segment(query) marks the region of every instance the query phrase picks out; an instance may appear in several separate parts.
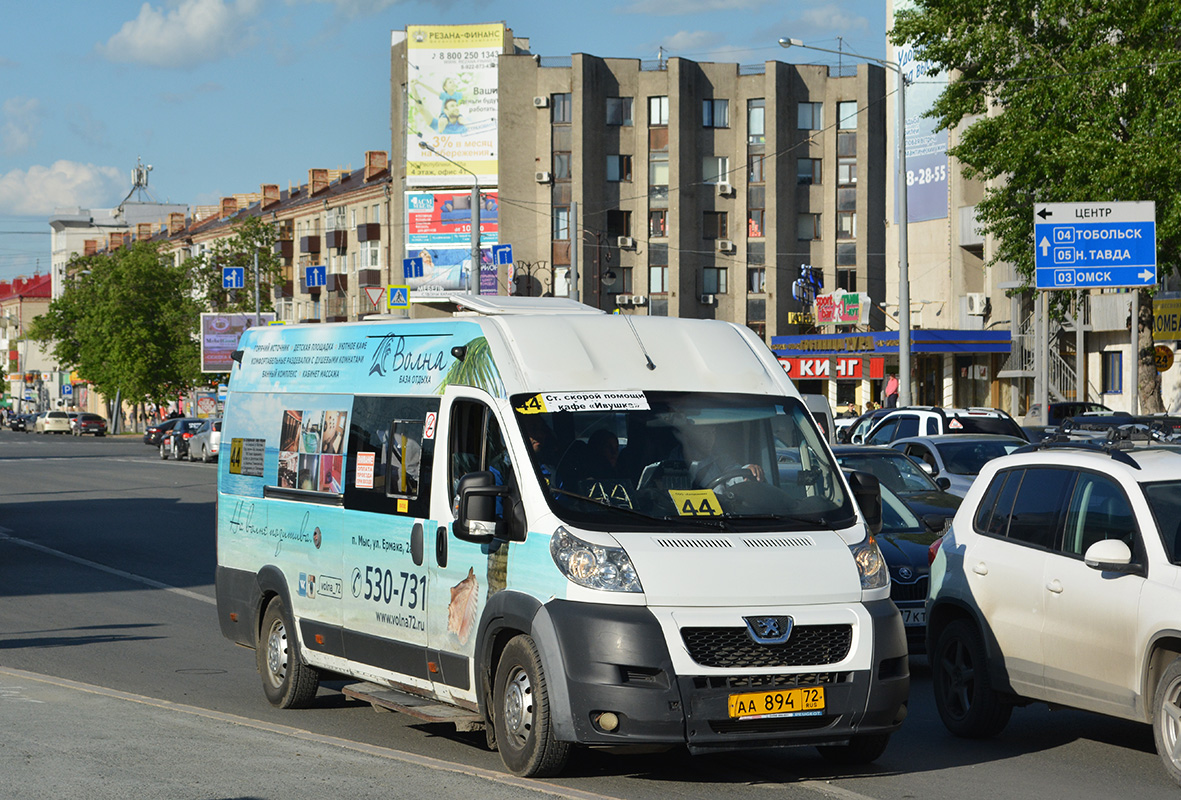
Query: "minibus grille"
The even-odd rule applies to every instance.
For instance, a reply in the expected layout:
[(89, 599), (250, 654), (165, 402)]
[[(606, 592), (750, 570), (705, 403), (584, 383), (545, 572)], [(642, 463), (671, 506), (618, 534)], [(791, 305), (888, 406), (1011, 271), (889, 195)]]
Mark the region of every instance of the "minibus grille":
[(745, 627), (727, 628), (681, 628), (682, 638), (693, 660), (703, 666), (721, 668), (789, 667), (838, 663), (846, 658), (850, 650), (852, 638), (852, 627), (848, 625), (796, 625), (787, 642), (779, 645), (759, 644), (752, 639)]
[(851, 672), (809, 672), (807, 673), (728, 675), (698, 676), (693, 678), (695, 688), (699, 690), (719, 689), (734, 690), (772, 689), (830, 685), (850, 682), (854, 678)]

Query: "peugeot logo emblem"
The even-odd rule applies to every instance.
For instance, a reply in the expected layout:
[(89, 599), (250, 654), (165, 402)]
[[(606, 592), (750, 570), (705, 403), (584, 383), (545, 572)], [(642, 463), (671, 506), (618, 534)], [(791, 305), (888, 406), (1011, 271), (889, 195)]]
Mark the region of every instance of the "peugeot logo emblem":
[(785, 643), (790, 637), (793, 627), (793, 619), (789, 616), (770, 616), (766, 617), (744, 617), (751, 639), (757, 643), (767, 645), (776, 645)]

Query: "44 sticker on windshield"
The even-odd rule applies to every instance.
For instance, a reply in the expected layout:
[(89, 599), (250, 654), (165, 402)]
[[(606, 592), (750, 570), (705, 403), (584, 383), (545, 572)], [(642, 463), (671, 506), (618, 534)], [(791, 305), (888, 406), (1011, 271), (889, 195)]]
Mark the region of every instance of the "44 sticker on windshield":
[(669, 490), (668, 492), (674, 503), (680, 516), (719, 516), (723, 513), (718, 501), (717, 495), (711, 490), (703, 489), (699, 490)]
[(538, 393), (517, 404), (514, 409), (521, 414), (532, 414), (552, 412), (614, 411), (649, 410), (649, 405), (643, 390), (624, 390), (618, 391), (567, 392)]

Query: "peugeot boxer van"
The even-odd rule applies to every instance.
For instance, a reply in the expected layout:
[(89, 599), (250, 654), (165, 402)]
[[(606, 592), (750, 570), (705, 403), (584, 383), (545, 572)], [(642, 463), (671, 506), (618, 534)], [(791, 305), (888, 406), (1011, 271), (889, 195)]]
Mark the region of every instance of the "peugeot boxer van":
[(284, 709), (313, 704), (321, 674), (344, 674), (357, 679), (344, 693), (426, 719), (451, 721), (470, 731), (482, 727), (512, 773), (523, 776), (557, 775), (574, 746), (686, 746), (692, 753), (806, 744), (843, 763), (877, 758), (905, 716), (909, 682), (905, 634), (873, 532), (880, 526), (880, 493), (872, 475), (843, 475), (800, 397), (765, 344), (748, 329), (724, 322), (606, 314), (568, 300), (460, 296), (461, 313), (438, 319), (257, 327), (244, 332), (230, 378), (218, 479), (216, 591), (221, 630), (230, 640), (254, 649), (267, 700)]

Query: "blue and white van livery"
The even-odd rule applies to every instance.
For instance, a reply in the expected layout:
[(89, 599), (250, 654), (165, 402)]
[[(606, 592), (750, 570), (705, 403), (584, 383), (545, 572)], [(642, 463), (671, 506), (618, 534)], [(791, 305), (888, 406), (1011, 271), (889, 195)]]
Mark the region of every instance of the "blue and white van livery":
[(465, 312), (446, 318), (253, 328), (243, 335), (231, 377), (219, 467), (217, 600), (220, 625), (228, 639), (255, 649), (266, 697), (278, 707), (300, 707), (314, 701), (321, 671), (346, 674), (365, 682), (345, 692), (424, 717), (484, 726), (510, 772), (528, 777), (557, 774), (573, 746), (686, 745), (692, 752), (807, 744), (842, 762), (873, 761), (905, 717), (909, 680), (905, 632), (889, 594), (889, 577), (871, 533), (880, 525), (880, 495), (872, 476), (842, 475), (794, 387), (763, 342), (744, 327), (714, 321), (611, 315), (566, 300), (456, 296)]

